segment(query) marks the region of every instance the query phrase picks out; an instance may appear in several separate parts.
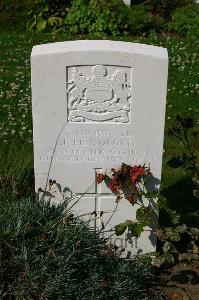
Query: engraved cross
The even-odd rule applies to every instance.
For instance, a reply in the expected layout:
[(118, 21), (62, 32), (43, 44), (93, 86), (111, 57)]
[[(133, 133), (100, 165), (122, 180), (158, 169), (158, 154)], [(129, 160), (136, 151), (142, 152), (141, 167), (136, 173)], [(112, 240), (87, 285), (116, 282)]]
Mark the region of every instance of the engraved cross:
[(80, 210), (85, 213), (89, 214), (89, 219), (93, 221), (92, 225), (95, 230), (100, 230), (104, 229), (104, 228), (107, 223), (107, 221), (114, 211), (114, 197), (111, 192), (107, 189), (107, 191), (103, 183), (101, 184), (97, 184), (96, 178), (98, 173), (102, 173), (103, 168), (94, 168), (95, 178), (95, 180), (94, 193), (90, 193), (83, 195), (82, 193), (81, 195), (83, 199), (80, 200)]

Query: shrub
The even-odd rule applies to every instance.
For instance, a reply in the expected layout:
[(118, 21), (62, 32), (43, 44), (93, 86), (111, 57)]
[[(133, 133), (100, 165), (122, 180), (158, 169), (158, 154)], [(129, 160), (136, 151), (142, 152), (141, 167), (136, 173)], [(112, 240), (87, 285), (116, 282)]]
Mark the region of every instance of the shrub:
[(122, 259), (117, 256), (111, 247), (105, 245), (104, 240), (89, 229), (84, 222), (73, 218), (69, 213), (67, 214), (63, 205), (55, 206), (29, 198), (15, 201), (6, 202), (2, 198), (0, 202), (0, 243), (1, 255), (0, 266), (1, 270), (0, 291), (0, 299), (125, 299), (137, 299), (142, 300), (147, 299), (146, 294), (147, 281), (150, 279), (148, 261), (135, 261)]
[(71, 1), (63, 1), (63, 0), (58, 2), (58, 0), (27, 0), (26, 4), (24, 9), (25, 13), (28, 17), (26, 17), (26, 29), (30, 31), (32, 30), (41, 31), (45, 30), (46, 29), (56, 29), (56, 28), (61, 26), (63, 22), (62, 22), (64, 17), (65, 17), (67, 10)]
[[(3, 0), (0, 5), (0, 9), (1, 13), (0, 23), (1, 29), (21, 30), (25, 30), (25, 25), (28, 30), (37, 30), (41, 31), (47, 27), (53, 27), (60, 23), (60, 19), (59, 21), (58, 18), (62, 18), (65, 16), (67, 9), (70, 5), (71, 0)], [(51, 17), (50, 21), (47, 20)]]
[(195, 2), (195, 0), (150, 0), (149, 3), (149, 4), (151, 7), (151, 9), (154, 14), (158, 14), (165, 18), (169, 19), (171, 16), (171, 12), (178, 8), (179, 8), (183, 7), (189, 4), (191, 4)]
[(123, 32), (127, 29), (126, 19), (128, 14), (128, 8), (124, 5), (123, 0), (113, 0), (109, 1), (103, 0), (94, 0), (90, 2), (91, 9), (93, 13), (94, 15), (95, 13), (96, 22), (92, 24), (92, 26), (91, 31), (98, 32), (104, 32), (111, 35), (115, 35), (119, 34)]
[(23, 28), (22, 22), (23, 16), (23, 5), (22, 1), (18, 0), (2, 0), (0, 4), (0, 26), (1, 30), (15, 30), (21, 28)]
[(90, 8), (84, 0), (73, 0), (72, 5), (66, 17), (65, 21), (66, 27), (69, 32), (73, 34), (82, 33), (88, 33), (89, 27), (91, 26), (92, 20), (92, 14)]
[(33, 30), (41, 31), (45, 29), (47, 24), (47, 20), (49, 12), (49, 7), (46, 1), (40, 0), (36, 0), (32, 1), (33, 0), (29, 1), (29, 5), (26, 6), (26, 11), (28, 18), (27, 16), (28, 19), (26, 23), (26, 29), (30, 31)]
[(164, 22), (163, 18), (161, 16), (157, 15), (153, 15), (150, 13), (149, 6), (141, 5), (134, 5), (130, 8), (129, 15), (129, 19), (128, 28), (130, 33), (135, 34), (146, 33), (152, 30), (158, 31), (159, 30), (163, 28)]
[(129, 17), (129, 31), (133, 34), (138, 34), (147, 30), (150, 28), (152, 23), (152, 19), (149, 13), (148, 7), (147, 6), (139, 5), (134, 5), (130, 8)]
[(173, 31), (179, 34), (179, 35), (193, 37), (199, 37), (199, 4), (194, 4), (196, 5), (189, 5), (185, 7), (176, 10), (172, 15), (172, 22), (168, 25), (168, 29), (169, 31)]
[(66, 18), (66, 26), (68, 31), (74, 34), (78, 33), (81, 34), (95, 34), (102, 35), (100, 34), (113, 35), (117, 35), (123, 32), (127, 27), (126, 21), (128, 16), (128, 8), (124, 4), (122, 0), (113, 0), (109, 1), (103, 0), (94, 0), (89, 2), (84, 0), (74, 0)]
[(66, 8), (67, 10), (69, 6), (70, 7), (72, 0), (46, 0), (46, 2), (48, 5), (50, 9), (51, 14), (52, 14), (58, 17), (62, 17), (65, 16), (66, 10)]

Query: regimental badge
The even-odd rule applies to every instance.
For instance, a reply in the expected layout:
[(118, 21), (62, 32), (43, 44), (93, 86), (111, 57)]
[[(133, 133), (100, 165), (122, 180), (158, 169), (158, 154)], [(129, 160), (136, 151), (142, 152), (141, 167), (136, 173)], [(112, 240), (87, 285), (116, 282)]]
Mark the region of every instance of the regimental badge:
[(130, 68), (120, 67), (115, 67), (100, 65), (96, 65), (94, 66), (87, 66), (89, 70), (86, 75), (82, 72), (83, 68), (81, 67), (71, 67), (71, 73), (68, 82), (68, 88), (67, 92), (68, 98), (68, 122), (111, 122), (128, 123), (129, 119), (131, 96), (131, 87), (129, 83), (130, 75), (128, 73)]

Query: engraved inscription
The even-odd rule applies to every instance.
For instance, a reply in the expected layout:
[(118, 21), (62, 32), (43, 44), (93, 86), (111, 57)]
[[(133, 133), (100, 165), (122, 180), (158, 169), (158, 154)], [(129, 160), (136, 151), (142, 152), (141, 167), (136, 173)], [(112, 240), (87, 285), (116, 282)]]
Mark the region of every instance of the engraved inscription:
[(132, 98), (131, 93), (130, 79), (131, 75), (131, 69), (127, 67), (122, 67), (99, 65), (93, 66), (76, 66), (67, 68), (68, 87), (67, 91), (68, 105), (68, 122), (112, 122), (127, 123), (129, 122), (130, 106)]
[(63, 133), (54, 151), (53, 147), (46, 147), (42, 153), (40, 153), (40, 161), (50, 161), (53, 156), (53, 162), (62, 163), (100, 163), (105, 167), (109, 164), (115, 163), (119, 164), (125, 162), (130, 164), (134, 163), (138, 164), (149, 163), (153, 161), (152, 153), (148, 149), (137, 152), (135, 142), (132, 137), (130, 131), (126, 130), (103, 130), (93, 129), (66, 129)]

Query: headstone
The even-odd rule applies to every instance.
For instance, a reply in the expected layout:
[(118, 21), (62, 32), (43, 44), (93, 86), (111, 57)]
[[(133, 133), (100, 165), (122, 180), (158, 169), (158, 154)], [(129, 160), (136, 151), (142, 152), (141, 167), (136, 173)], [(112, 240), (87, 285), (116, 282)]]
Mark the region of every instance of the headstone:
[(131, 0), (123, 0), (125, 4), (130, 6), (131, 4)]
[[(134, 165), (150, 164), (150, 169), (157, 181), (153, 183), (159, 185), (161, 174), (167, 82), (168, 62), (167, 50), (165, 48), (126, 42), (100, 41), (73, 41), (39, 45), (33, 48), (31, 59), (32, 71), (32, 102), (33, 120), (35, 184), (36, 192), (40, 188), (45, 189), (49, 179), (56, 180), (64, 191), (70, 190), (81, 197), (80, 201), (74, 206), (74, 210), (80, 214), (87, 214), (91, 219), (92, 212), (96, 212), (93, 222), (95, 227), (99, 228), (103, 221), (111, 239), (115, 239), (113, 232), (114, 226), (129, 219), (134, 221), (138, 205), (131, 206), (128, 201), (121, 201), (116, 208), (115, 203), (115, 197), (105, 185), (97, 185), (95, 181), (96, 174), (115, 167), (119, 167), (123, 163)], [(144, 253), (154, 251), (156, 239), (152, 230), (146, 229), (138, 240), (131, 238), (131, 254)], [(125, 237), (115, 241), (123, 247), (129, 248)], [(56, 190), (54, 201), (61, 201), (60, 194)]]

